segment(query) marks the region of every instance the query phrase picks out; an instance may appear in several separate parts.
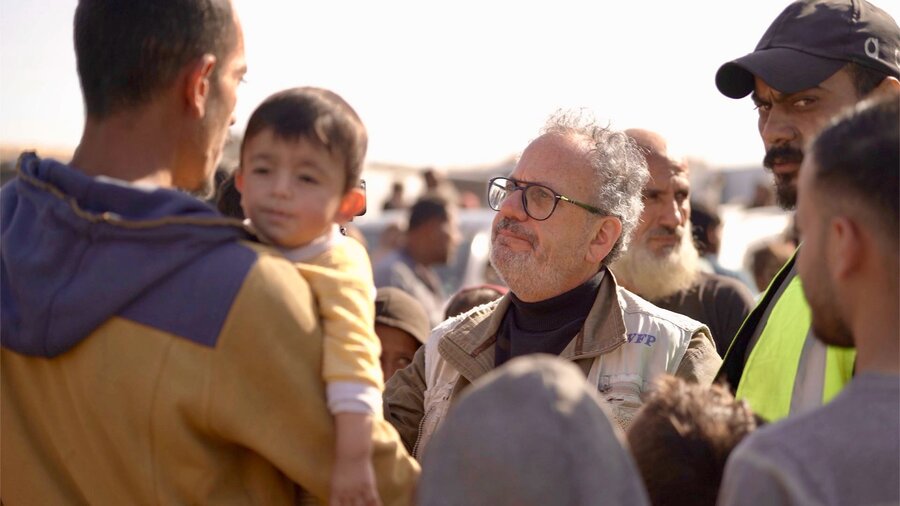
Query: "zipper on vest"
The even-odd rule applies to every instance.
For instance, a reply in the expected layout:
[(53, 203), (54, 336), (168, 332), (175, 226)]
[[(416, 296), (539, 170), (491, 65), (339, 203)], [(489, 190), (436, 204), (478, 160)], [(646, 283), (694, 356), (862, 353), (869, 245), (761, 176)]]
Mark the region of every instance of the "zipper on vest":
[(414, 445), (412, 449), (412, 457), (418, 460), (418, 450), (422, 437), (422, 432), (425, 423), (429, 415), (437, 406), (433, 404), (425, 413), (420, 421), (418, 428), (417, 434), (417, 438)]
[[(418, 451), (422, 438), (422, 431), (429, 415), (438, 407), (438, 403), (433, 403), (425, 413), (420, 421), (417, 434), (417, 438), (412, 450), (412, 457), (418, 460)], [(440, 400), (440, 402), (444, 402), (448, 401), (452, 393), (452, 389), (444, 395)]]

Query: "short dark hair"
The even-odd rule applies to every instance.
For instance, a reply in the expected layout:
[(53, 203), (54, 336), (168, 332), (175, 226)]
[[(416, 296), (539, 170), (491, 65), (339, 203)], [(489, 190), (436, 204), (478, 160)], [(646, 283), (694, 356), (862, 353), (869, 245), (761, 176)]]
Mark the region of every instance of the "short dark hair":
[(653, 505), (715, 505), (727, 457), (738, 443), (761, 424), (761, 420), (754, 416), (745, 401), (736, 401), (725, 386), (692, 384), (671, 376), (662, 376), (656, 383), (655, 388), (628, 428), (627, 439)]
[(430, 221), (437, 219), (446, 221), (449, 217), (451, 204), (446, 199), (435, 197), (425, 197), (418, 200), (410, 209), (409, 220), (407, 230), (411, 231)]
[(299, 87), (281, 91), (270, 96), (259, 105), (250, 117), (241, 146), (242, 157), (248, 140), (269, 128), (277, 138), (292, 141), (303, 139), (313, 142), (327, 150), (333, 156), (340, 160), (345, 170), (344, 192), (356, 187), (359, 183), (367, 147), (367, 132), (360, 118), (351, 106), (339, 95), (326, 89), (311, 87)]
[(701, 254), (712, 253), (712, 246), (709, 241), (709, 232), (721, 226), (722, 222), (718, 212), (713, 208), (699, 202), (692, 201), (691, 204), (690, 222), (692, 226), (693, 237), (698, 250)]
[(888, 74), (874, 69), (851, 62), (844, 67), (848, 73), (855, 88), (858, 97), (865, 97), (887, 78)]
[[(77, 65), (87, 116), (100, 119), (118, 111), (146, 103), (172, 84), (184, 66), (208, 53), (214, 55), (221, 63), (236, 44), (237, 37), (231, 5), (228, 0), (161, 0), (145, 1), (123, 0), (80, 0), (74, 16), (74, 39)], [(222, 66), (216, 65), (214, 73)]]
[(827, 201), (836, 206), (845, 201), (853, 208), (869, 209), (874, 220), (892, 244), (897, 245), (900, 226), (900, 183), (900, 96), (890, 92), (887, 97), (863, 101), (851, 110), (837, 117), (821, 131), (813, 142), (811, 151), (816, 169), (814, 173), (813, 184), (828, 193)]

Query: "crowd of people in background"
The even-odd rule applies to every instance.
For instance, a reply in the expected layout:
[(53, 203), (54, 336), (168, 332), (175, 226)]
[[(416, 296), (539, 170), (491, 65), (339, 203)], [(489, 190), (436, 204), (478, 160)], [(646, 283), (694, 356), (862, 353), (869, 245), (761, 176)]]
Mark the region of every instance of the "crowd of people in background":
[[(246, 66), (241, 23), (229, 0), (80, 0), (75, 12), (75, 50), (87, 117), (81, 142), (68, 164), (25, 152), (2, 192), (0, 383), (2, 504), (87, 504), (576, 505), (871, 505), (900, 504), (900, 30), (889, 13), (864, 0), (797, 0), (785, 7), (750, 53), (720, 66), (714, 84), (725, 97), (753, 101), (777, 203), (795, 214), (790, 229), (751, 253), (752, 273), (721, 265), (723, 218), (715, 206), (692, 200), (691, 165), (674, 154), (663, 134), (640, 128), (618, 131), (580, 111), (557, 110), (507, 173), (489, 178), (483, 199), (460, 190), (434, 167), (422, 170), (423, 190), (411, 199), (401, 181), (393, 183), (384, 202), (367, 203), (404, 216), (369, 244), (352, 222), (367, 208), (362, 174), (369, 140), (364, 121), (340, 95), (314, 86), (275, 91), (249, 116), (234, 172), (216, 172)], [(459, 210), (484, 203), (492, 211), (489, 280), (451, 290), (440, 274), (462, 244)], [(767, 205), (770, 192), (757, 190), (756, 204)]]

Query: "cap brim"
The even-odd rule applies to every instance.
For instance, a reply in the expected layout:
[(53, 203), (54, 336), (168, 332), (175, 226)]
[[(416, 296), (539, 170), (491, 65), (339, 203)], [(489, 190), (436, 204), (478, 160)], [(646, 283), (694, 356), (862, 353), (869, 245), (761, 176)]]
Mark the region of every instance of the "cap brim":
[(737, 99), (745, 97), (754, 90), (755, 82), (754, 77), (758, 77), (771, 87), (782, 93), (795, 93), (818, 85), (846, 65), (847, 61), (824, 58), (790, 48), (771, 48), (756, 51), (733, 61), (723, 64), (716, 73), (716, 85), (720, 92), (726, 96)]
[(428, 332), (423, 333), (422, 329), (419, 329), (414, 326), (409, 324), (405, 321), (387, 316), (381, 315), (376, 315), (375, 322), (402, 330), (411, 336), (417, 341), (424, 345), (428, 336)]

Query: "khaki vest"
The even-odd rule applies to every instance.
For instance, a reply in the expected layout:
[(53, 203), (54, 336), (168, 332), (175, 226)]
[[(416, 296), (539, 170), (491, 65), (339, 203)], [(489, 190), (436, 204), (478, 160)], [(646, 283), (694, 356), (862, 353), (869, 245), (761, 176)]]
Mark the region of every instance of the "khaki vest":
[[(694, 334), (702, 332), (709, 336), (706, 326), (685, 316), (659, 308), (622, 288), (617, 288), (615, 302), (604, 310), (609, 311), (617, 305), (624, 321), (624, 332), (619, 341), (615, 336), (583, 336), (583, 329), (559, 356), (578, 362), (589, 360), (587, 380), (597, 388), (608, 402), (615, 419), (622, 428), (627, 428), (641, 404), (641, 393), (648, 389), (652, 381), (662, 374), (675, 374)], [(457, 384), (465, 380), (459, 370), (468, 370), (465, 364), (453, 361), (446, 349), (457, 340), (486, 343), (476, 349), (482, 351), (493, 346), (496, 328), (510, 302), (505, 299), (476, 308), (465, 315), (446, 322), (434, 330), (425, 346), (425, 373), (426, 387), (423, 404), (423, 415), (413, 453), (415, 457), (420, 458), (431, 437), (443, 421), (458, 390)], [(616, 342), (608, 349), (598, 349), (587, 346), (587, 351), (581, 352), (578, 346), (589, 341)], [(587, 320), (597, 317), (596, 304)], [(489, 320), (495, 320), (492, 327)]]

